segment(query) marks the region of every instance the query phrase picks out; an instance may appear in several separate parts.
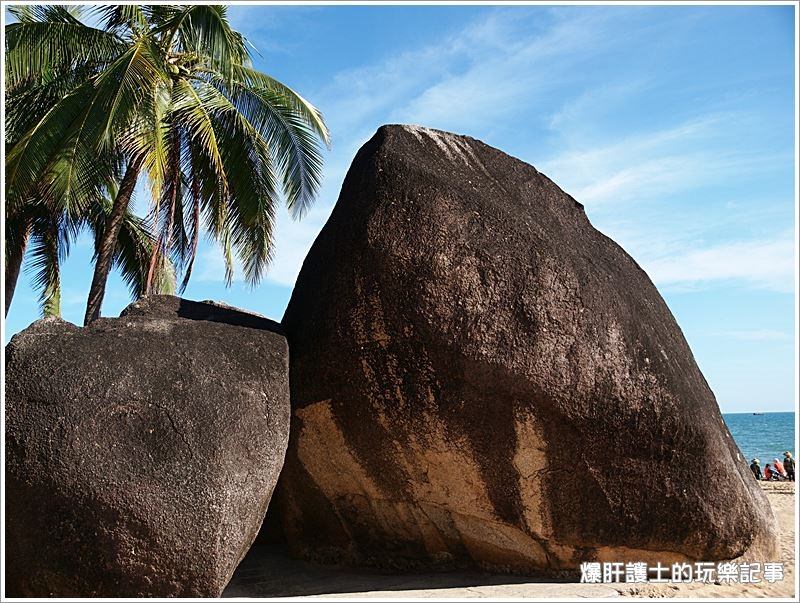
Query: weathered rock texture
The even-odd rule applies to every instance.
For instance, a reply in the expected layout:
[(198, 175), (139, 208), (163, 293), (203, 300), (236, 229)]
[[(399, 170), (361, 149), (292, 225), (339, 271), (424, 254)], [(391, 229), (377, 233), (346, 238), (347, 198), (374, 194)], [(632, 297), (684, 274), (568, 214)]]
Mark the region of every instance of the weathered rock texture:
[(288, 357), (286, 342), (277, 323), (227, 307), (158, 295), (131, 305), (119, 319), (102, 319), (83, 329), (57, 319), (41, 320), (13, 338), (6, 348), (6, 587), (8, 596), (112, 597), (163, 596), (219, 596), (258, 531), (283, 462), (289, 428)]
[(292, 432), (275, 504), (294, 554), (349, 563), (404, 566), (477, 564), (505, 570), (575, 569), (582, 560), (714, 560), (738, 557), (746, 552), (769, 557), (777, 545), (769, 505), (747, 470), (677, 323), (644, 271), (617, 245), (590, 225), (582, 206), (534, 168), (474, 139), (416, 127), (384, 126), (357, 154), (331, 216), (307, 257), (283, 321), (291, 351)]

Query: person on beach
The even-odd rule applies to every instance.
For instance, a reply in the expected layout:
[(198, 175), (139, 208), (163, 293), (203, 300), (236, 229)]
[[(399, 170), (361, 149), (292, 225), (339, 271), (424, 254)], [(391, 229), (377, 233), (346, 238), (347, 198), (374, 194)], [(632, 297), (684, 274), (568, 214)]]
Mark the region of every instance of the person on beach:
[(791, 481), (795, 481), (795, 463), (792, 456), (790, 452), (786, 451), (784, 454), (784, 460), (783, 465), (787, 475), (787, 479)]
[(767, 463), (764, 469), (764, 481), (778, 481), (779, 477), (778, 473), (774, 470), (771, 464)]
[(756, 480), (761, 481), (762, 479), (762, 471), (761, 471), (759, 459), (755, 458), (751, 461), (750, 467), (750, 471), (751, 470)]
[(783, 465), (778, 458), (773, 458), (773, 466), (775, 470), (781, 478), (786, 478), (786, 472)]

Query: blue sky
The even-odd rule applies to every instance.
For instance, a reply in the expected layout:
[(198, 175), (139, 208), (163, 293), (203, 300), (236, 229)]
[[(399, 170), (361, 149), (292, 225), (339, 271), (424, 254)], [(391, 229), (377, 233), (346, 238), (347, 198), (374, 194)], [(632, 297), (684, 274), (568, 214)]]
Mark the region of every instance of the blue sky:
[[(394, 6), (231, 6), (231, 21), (257, 47), (256, 66), (294, 87), (323, 111), (332, 133), (333, 147), (326, 155), (325, 180), (318, 202), (302, 222), (293, 222), (284, 211), (278, 222), (276, 259), (264, 284), (253, 290), (239, 281), (226, 290), (220, 253), (204, 242), (186, 298), (221, 300), (280, 319), (306, 252), (329, 214), (353, 155), (382, 123), (413, 123), (471, 135), (535, 165), (581, 202), (594, 225), (622, 245), (651, 276), (677, 318), (724, 412), (790, 410), (794, 408), (794, 26), (792, 6), (571, 6)], [(91, 275), (89, 242), (79, 239), (64, 266), (63, 315), (68, 321), (81, 322)], [(37, 296), (23, 274), (8, 318), (5, 339), (38, 317)], [(130, 300), (120, 279), (111, 278), (103, 315), (115, 316)], [(147, 204), (140, 190), (138, 207)]]

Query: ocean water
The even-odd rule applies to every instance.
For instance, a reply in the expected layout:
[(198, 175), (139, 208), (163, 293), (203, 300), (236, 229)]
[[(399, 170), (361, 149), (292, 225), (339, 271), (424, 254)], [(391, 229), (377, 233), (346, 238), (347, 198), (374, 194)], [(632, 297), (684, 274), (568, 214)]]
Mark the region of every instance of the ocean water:
[(776, 412), (755, 415), (751, 413), (739, 413), (723, 414), (724, 419), (735, 441), (748, 463), (754, 458), (759, 458), (762, 469), (776, 457), (783, 461), (783, 451), (792, 451), (793, 458), (797, 458), (797, 452), (794, 448), (795, 436), (795, 412)]

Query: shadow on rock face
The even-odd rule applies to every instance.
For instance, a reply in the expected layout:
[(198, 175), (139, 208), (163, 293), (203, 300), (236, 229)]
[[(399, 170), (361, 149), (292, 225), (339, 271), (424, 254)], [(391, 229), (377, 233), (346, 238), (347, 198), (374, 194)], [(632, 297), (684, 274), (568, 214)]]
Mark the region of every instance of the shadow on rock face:
[(146, 316), (152, 318), (178, 318), (216, 322), (236, 326), (241, 326), (256, 329), (264, 330), (283, 335), (284, 331), (280, 323), (260, 315), (221, 303), (208, 300), (204, 301), (192, 301), (168, 295), (154, 295), (141, 298), (123, 310), (120, 316)]

